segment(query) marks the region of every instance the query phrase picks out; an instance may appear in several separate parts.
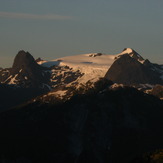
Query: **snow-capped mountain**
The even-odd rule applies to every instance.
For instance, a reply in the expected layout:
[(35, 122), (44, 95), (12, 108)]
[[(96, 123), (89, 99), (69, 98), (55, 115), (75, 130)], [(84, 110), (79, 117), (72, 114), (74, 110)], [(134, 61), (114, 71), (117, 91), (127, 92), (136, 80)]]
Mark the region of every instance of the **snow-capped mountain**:
[(67, 66), (71, 68), (75, 71), (79, 71), (83, 74), (85, 74), (80, 78), (78, 78), (76, 82), (81, 83), (87, 83), (85, 82), (90, 81), (94, 82), (97, 81), (100, 77), (104, 77), (107, 71), (114, 61), (115, 59), (115, 55), (108, 55), (100, 53), (89, 53), (91, 54), (86, 54), (71, 56), (65, 57), (50, 61), (41, 61), (37, 63), (41, 65), (44, 67), (50, 67), (55, 65), (60, 66)]
[(12, 68), (4, 69), (0, 71), (0, 79), (1, 83), (6, 84), (12, 85), (16, 85), (22, 87), (36, 87), (41, 85), (41, 83), (46, 83), (48, 74), (44, 73), (45, 68), (44, 68), (36, 63), (32, 55), (28, 52), (26, 52), (22, 50), (23, 51), (19, 51), (14, 60), (14, 62)]
[(66, 66), (65, 65), (70, 67), (74, 70), (78, 70), (82, 73), (84, 74), (81, 78), (77, 80), (80, 83), (86, 83), (88, 80), (94, 82), (92, 81), (96, 81), (101, 77), (105, 77), (115, 82), (123, 84), (163, 84), (163, 66), (151, 63), (148, 59), (144, 59), (142, 56), (132, 49), (130, 48), (125, 48), (121, 53), (114, 55), (109, 55), (100, 53), (82, 54), (83, 55), (70, 56), (61, 58), (51, 61), (41, 61), (37, 63), (45, 67), (49, 67), (53, 65), (64, 66)]
[[(146, 162), (151, 157), (144, 158), (144, 153), (158, 150), (163, 148), (163, 118), (163, 101), (159, 99), (163, 96), (162, 77), (163, 73), (162, 66), (150, 63), (150, 61), (146, 60), (133, 50), (127, 47), (123, 52), (116, 55), (110, 55), (99, 53), (94, 53), (60, 58), (52, 61), (47, 61), (40, 59), (35, 60), (29, 52), (21, 51), (16, 55), (12, 68), (0, 70), (0, 135), (0, 162), (29, 162), (37, 162), (41, 163), (50, 162), (63, 163), (67, 162), (84, 163), (96, 162), (101, 163), (106, 163), (110, 162), (115, 163), (131, 163), (141, 162), (136, 158), (142, 155)], [(145, 89), (149, 86), (151, 90), (146, 93), (138, 90), (142, 88)], [(158, 98), (149, 94), (157, 95)], [(133, 88), (137, 84), (137, 89)]]
[(58, 87), (60, 88), (74, 81), (83, 75), (80, 71), (75, 71), (70, 68), (67, 66), (53, 66), (49, 68), (44, 67), (39, 65), (35, 60), (32, 55), (28, 52), (23, 51), (19, 51), (14, 60), (13, 66), (11, 68), (1, 69), (0, 72), (0, 99), (2, 100), (0, 104), (0, 111), (3, 110), (8, 109), (15, 106), (27, 101), (38, 96), (46, 93), (53, 89), (57, 88)]
[(146, 60), (131, 48), (125, 48), (121, 53), (114, 55), (98, 53), (83, 54), (79, 55), (63, 57), (50, 61), (43, 60), (39, 58), (35, 60), (31, 54), (22, 50), (18, 52), (14, 60), (13, 67), (5, 69), (0, 69), (0, 84), (7, 85), (14, 88), (16, 92), (16, 88), (31, 89), (36, 89), (34, 94), (30, 89), (30, 97), (33, 97), (32, 94), (40, 95), (46, 93), (39, 98), (46, 102), (46, 99), (62, 99), (63, 97), (67, 99), (73, 96), (74, 89), (78, 91), (82, 89), (86, 90), (93, 87), (96, 82), (101, 78), (105, 78), (110, 81), (110, 80), (116, 83), (133, 86), (133, 85), (139, 89), (143, 88), (144, 90), (151, 89), (157, 84), (163, 85), (163, 66), (151, 63), (149, 60)]
[(99, 53), (94, 53), (78, 55), (65, 57), (50, 61), (46, 61), (39, 58), (40, 59), (35, 60), (29, 52), (21, 51), (16, 55), (12, 68), (0, 70), (0, 83), (15, 85), (23, 87), (37, 87), (49, 89), (57, 87), (59, 85), (72, 84), (70, 85), (84, 84), (88, 82), (88, 81), (95, 82), (100, 78), (105, 76), (108, 79), (114, 82), (124, 84), (163, 84), (163, 67), (157, 64), (153, 64), (148, 60), (146, 60), (142, 57), (136, 52), (133, 49), (127, 48), (122, 51), (124, 52), (114, 55), (105, 54)]
[(2, 84), (6, 84), (19, 87), (26, 88), (31, 88), (31, 87), (43, 89), (50, 90), (55, 87), (70, 83), (80, 76), (82, 76), (82, 74), (78, 71), (74, 71), (70, 68), (67, 66), (53, 66), (49, 68), (41, 66), (36, 62), (32, 55), (28, 52), (23, 51), (19, 51), (14, 60), (14, 62), (12, 68), (4, 69), (0, 70), (0, 83)]
[[(68, 87), (63, 87), (58, 90), (53, 90), (33, 100), (36, 101), (43, 101), (47, 103), (56, 100), (54, 99), (59, 99), (63, 100), (68, 99), (73, 96), (75, 88), (80, 94), (82, 92), (78, 90), (86, 90), (93, 87), (95, 83), (99, 80), (100, 77), (105, 77), (107, 79), (120, 84), (113, 84), (109, 89), (114, 89), (118, 87), (122, 87), (124, 85), (128, 85), (133, 86), (142, 91), (149, 92), (154, 88), (156, 84), (163, 84), (161, 77), (163, 71), (160, 65), (150, 63), (150, 61), (146, 60), (141, 56), (137, 52), (130, 48), (125, 48), (122, 52), (116, 55), (108, 55), (100, 53), (85, 54), (81, 55), (65, 57), (52, 61), (46, 61), (40, 60), (39, 64), (45, 67), (49, 67), (53, 65), (57, 65), (61, 66), (66, 65), (70, 67), (74, 70), (79, 70), (84, 75), (79, 78), (75, 81), (79, 85), (75, 85), (74, 89), (71, 87), (72, 82)], [(114, 80), (114, 76), (118, 78), (118, 80)]]
[(118, 55), (116, 60), (115, 61), (111, 66), (105, 76), (108, 79), (113, 81), (113, 82), (125, 84), (129, 85), (140, 84), (153, 84), (151, 85), (159, 84), (163, 84), (163, 77), (162, 79), (163, 71), (163, 67), (159, 65), (155, 64), (153, 64), (148, 60), (143, 59), (138, 53), (131, 49), (127, 48), (119, 55)]

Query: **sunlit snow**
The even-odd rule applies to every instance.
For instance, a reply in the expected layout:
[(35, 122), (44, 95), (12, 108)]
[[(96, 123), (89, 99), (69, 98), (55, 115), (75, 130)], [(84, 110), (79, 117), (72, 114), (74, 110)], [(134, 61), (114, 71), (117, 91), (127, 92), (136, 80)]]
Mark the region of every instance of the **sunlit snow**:
[(104, 77), (109, 68), (115, 60), (116, 55), (109, 55), (98, 53), (89, 53), (91, 54), (86, 54), (71, 56), (61, 58), (51, 61), (38, 62), (41, 63), (42, 66), (49, 67), (54, 65), (63, 66), (68, 66), (74, 70), (76, 71), (79, 70), (80, 72), (85, 74), (84, 76), (80, 78), (78, 82), (81, 83), (85, 82), (89, 80), (96, 80), (101, 77)]

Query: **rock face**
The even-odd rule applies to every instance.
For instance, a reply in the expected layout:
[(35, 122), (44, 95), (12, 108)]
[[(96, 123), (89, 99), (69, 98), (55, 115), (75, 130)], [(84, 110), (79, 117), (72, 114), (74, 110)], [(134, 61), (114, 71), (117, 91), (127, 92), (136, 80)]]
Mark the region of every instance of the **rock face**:
[[(19, 51), (14, 60), (13, 66), (11, 68), (1, 69), (0, 70), (0, 84), (3, 84), (0, 87), (1, 94), (0, 95), (0, 99), (4, 99), (0, 106), (0, 111), (6, 109), (8, 109), (14, 106), (31, 99), (32, 98), (38, 96), (47, 92), (54, 88), (64, 86), (62, 85), (68, 84), (74, 81), (78, 78), (80, 78), (83, 74), (80, 73), (80, 71), (74, 71), (68, 67), (66, 66), (58, 67), (60, 66), (55, 66), (48, 68), (41, 66), (37, 63), (32, 55), (28, 52), (22, 50), (20, 51)], [(7, 102), (10, 101), (10, 103)]]
[(48, 89), (54, 88), (58, 85), (63, 85), (72, 82), (82, 75), (79, 71), (74, 71), (68, 67), (64, 66), (60, 67), (58, 66), (54, 66), (49, 68), (41, 66), (40, 66), (30, 53), (22, 50), (20, 51), (19, 51), (14, 60), (14, 62), (12, 68), (4, 69), (3, 68), (0, 72), (0, 83), (6, 84), (13, 85), (25, 88), (32, 88), (30, 87), (37, 88), (44, 88), (50, 90)]
[[(96, 67), (92, 72), (92, 68), (88, 68), (87, 66), (82, 69), (75, 69), (71, 68), (65, 64), (61, 66), (55, 65), (47, 67), (43, 67), (36, 62), (45, 62), (40, 59), (35, 60), (33, 56), (29, 52), (19, 51), (14, 60), (12, 68), (0, 69), (0, 84), (4, 84), (3, 89), (3, 93), (5, 86), (7, 91), (10, 87), (14, 87), (14, 89), (11, 89), (11, 94), (7, 95), (4, 101), (3, 109), (7, 103), (7, 107), (8, 105), (7, 101), (10, 99), (10, 101), (15, 101), (14, 91), (17, 96), (18, 92), (23, 92), (28, 96), (24, 96), (23, 102), (30, 97), (37, 97), (35, 95), (40, 95), (43, 93), (49, 92), (47, 99), (48, 98), (55, 97), (54, 94), (58, 95), (63, 93), (65, 94), (63, 90), (72, 96), (71, 91), (72, 90), (79, 88), (84, 84), (86, 87), (91, 88), (93, 84), (96, 80), (98, 75), (103, 77), (106, 72), (107, 68), (103, 69), (101, 65), (96, 69)], [(129, 48), (125, 48), (122, 53), (118, 54), (119, 55), (114, 55), (107, 57), (101, 53), (93, 53), (85, 56), (88, 60), (97, 59), (96, 62), (99, 63), (105, 62), (106, 58), (110, 60), (112, 64), (105, 77), (113, 82), (120, 83), (128, 85), (137, 84), (163, 84), (163, 66), (158, 65), (150, 63), (151, 62), (142, 58), (138, 53), (133, 50)], [(2, 93), (0, 96), (4, 99), (4, 95)], [(78, 59), (82, 61), (81, 55)], [(63, 60), (58, 60), (56, 62), (60, 62)], [(23, 90), (25, 89), (29, 89), (28, 91)], [(46, 101), (44, 94), (43, 97)], [(15, 103), (19, 105), (19, 102)], [(84, 81), (86, 83), (81, 83)], [(71, 58), (74, 59), (74, 57)], [(22, 100), (19, 101), (22, 102)]]
[(108, 79), (113, 81), (113, 82), (130, 85), (135, 84), (147, 84), (145, 83), (152, 84), (163, 84), (163, 80), (161, 80), (159, 71), (161, 71), (161, 66), (152, 64), (148, 60), (144, 60), (139, 54), (134, 51), (132, 51), (128, 53), (124, 51), (123, 51), (121, 55), (119, 55), (115, 61), (111, 66), (105, 76)]
[(141, 56), (134, 50), (130, 48), (124, 48), (124, 49), (121, 54), (127, 54), (131, 57), (137, 60), (142, 61), (145, 59)]
[(20, 51), (19, 51), (14, 60), (13, 67), (12, 65), (13, 70), (18, 70), (16, 69), (20, 70), (22, 68), (29, 68), (31, 66), (37, 68), (35, 67), (39, 67), (38, 66), (35, 61), (33, 57), (29, 52), (24, 52), (26, 51), (22, 50)]
[(23, 81), (24, 83), (28, 82), (32, 85), (29, 86), (36, 87), (37, 87), (43, 83), (47, 83), (48, 81), (48, 74), (44, 73), (45, 68), (44, 68), (37, 64), (32, 55), (28, 52), (26, 52), (22, 50), (23, 51), (19, 51), (14, 60), (14, 62), (11, 71), (11, 75), (13, 76), (17, 75), (17, 79), (21, 82)]

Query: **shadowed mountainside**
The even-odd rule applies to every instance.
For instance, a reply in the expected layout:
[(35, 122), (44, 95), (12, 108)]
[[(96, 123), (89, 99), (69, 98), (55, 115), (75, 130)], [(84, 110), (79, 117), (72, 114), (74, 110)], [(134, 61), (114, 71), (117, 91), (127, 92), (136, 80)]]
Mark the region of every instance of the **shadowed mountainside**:
[(163, 105), (162, 101), (155, 97), (143, 93), (133, 88), (124, 87), (126, 88), (118, 88), (114, 90), (106, 90), (104, 91), (96, 89), (89, 90), (85, 95), (77, 95), (64, 103), (60, 102), (52, 105), (50, 104), (35, 102), (24, 105), (20, 107), (0, 114), (0, 128), (1, 132), (0, 139), (0, 161), (6, 158), (9, 160), (17, 160), (21, 159), (25, 162), (49, 162), (64, 163), (68, 162), (81, 163), (88, 163), (92, 162), (97, 163), (106, 163), (110, 162), (115, 163), (127, 163), (131, 161), (139, 155), (143, 153), (152, 151), (163, 147), (163, 118)]

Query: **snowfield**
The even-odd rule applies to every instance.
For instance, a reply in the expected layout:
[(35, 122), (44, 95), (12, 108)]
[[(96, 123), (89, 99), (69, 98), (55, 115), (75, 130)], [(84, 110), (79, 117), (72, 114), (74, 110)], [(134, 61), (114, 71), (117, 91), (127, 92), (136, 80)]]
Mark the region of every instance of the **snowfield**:
[(50, 61), (42, 61), (37, 63), (45, 67), (50, 67), (55, 65), (60, 66), (67, 66), (71, 68), (75, 71), (79, 70), (80, 72), (86, 74), (77, 81), (80, 83), (84, 83), (88, 81), (88, 80), (95, 81), (99, 79), (97, 78), (104, 77), (109, 68), (115, 60), (116, 55), (109, 55), (98, 53), (92, 53), (88, 54), (84, 54), (73, 56), (71, 56), (65, 57)]
[[(106, 73), (115, 60), (125, 54), (129, 54), (131, 58), (132, 57), (136, 57), (132, 55), (133, 51), (131, 48), (126, 48), (124, 51), (118, 54), (113, 55), (113, 54), (92, 53), (86, 54), (77, 55), (73, 56), (69, 56), (60, 58), (50, 61), (41, 61), (37, 63), (45, 67), (50, 67), (55, 65), (60, 66), (67, 66), (71, 68), (76, 71), (78, 70), (82, 73), (85, 74), (77, 81), (80, 83), (84, 83), (88, 81), (92, 81), (93, 82), (97, 81), (100, 77), (104, 77)], [(137, 60), (142, 64), (144, 63), (144, 59), (138, 54), (137, 55)]]

